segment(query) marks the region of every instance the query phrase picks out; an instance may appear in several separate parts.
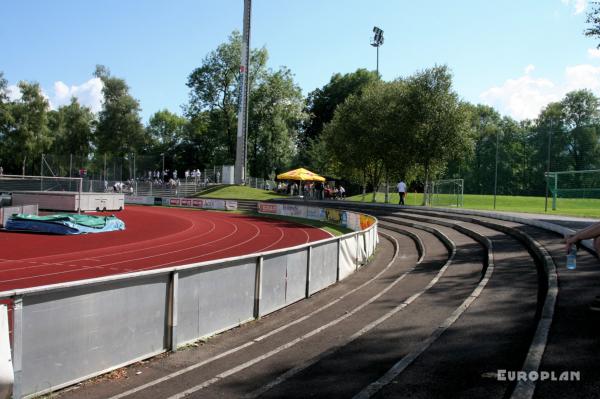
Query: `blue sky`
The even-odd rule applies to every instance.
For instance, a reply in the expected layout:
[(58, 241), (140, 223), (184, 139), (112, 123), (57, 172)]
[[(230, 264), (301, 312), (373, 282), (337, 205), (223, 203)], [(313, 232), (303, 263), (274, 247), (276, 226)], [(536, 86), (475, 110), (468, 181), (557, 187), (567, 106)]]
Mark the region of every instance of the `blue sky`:
[[(455, 89), (462, 98), (473, 103), (485, 103), (496, 107), (502, 114), (521, 119), (535, 116), (547, 102), (559, 100), (569, 89), (588, 88), (600, 96), (600, 52), (594, 50), (598, 41), (584, 36), (585, 15), (589, 8), (587, 0), (468, 0), (419, 2), (400, 0), (361, 1), (357, 0), (253, 0), (251, 46), (265, 46), (270, 53), (269, 66), (275, 68), (284, 65), (291, 69), (304, 94), (327, 83), (332, 74), (352, 72), (359, 68), (375, 69), (376, 51), (368, 44), (375, 24), (384, 30), (385, 43), (380, 50), (380, 72), (384, 80), (391, 80), (437, 64), (447, 64), (453, 72)], [(178, 114), (189, 96), (185, 81), (192, 70), (235, 29), (242, 30), (243, 0), (180, 0), (160, 1), (106, 0), (101, 2), (57, 0), (50, 1), (34, 0), (8, 1), (4, 0), (0, 29), (0, 67), (11, 86), (22, 80), (39, 82), (54, 107), (66, 103), (72, 94), (78, 96), (81, 102), (98, 109), (101, 89), (92, 76), (96, 63), (108, 66), (114, 76), (124, 78), (141, 104), (143, 120), (164, 107)]]

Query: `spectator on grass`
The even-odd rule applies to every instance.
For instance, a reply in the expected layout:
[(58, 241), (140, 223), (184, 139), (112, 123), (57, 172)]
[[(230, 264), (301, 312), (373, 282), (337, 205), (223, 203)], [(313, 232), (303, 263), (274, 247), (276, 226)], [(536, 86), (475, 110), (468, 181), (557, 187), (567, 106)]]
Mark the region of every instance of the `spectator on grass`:
[(340, 198), (343, 199), (345, 199), (345, 190), (343, 186), (341, 185), (340, 185), (338, 190)]
[(406, 190), (407, 188), (405, 183), (401, 178), (399, 182), (397, 185), (397, 189), (399, 196), (399, 205), (404, 205), (404, 198), (406, 194)]
[(3, 175), (3, 168), (4, 167), (0, 166), (0, 175)]

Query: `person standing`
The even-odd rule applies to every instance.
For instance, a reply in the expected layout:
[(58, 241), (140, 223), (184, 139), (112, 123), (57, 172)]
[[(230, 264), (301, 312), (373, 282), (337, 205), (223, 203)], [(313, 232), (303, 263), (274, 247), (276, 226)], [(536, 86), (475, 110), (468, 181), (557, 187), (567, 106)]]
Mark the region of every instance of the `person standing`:
[(399, 205), (404, 205), (404, 198), (406, 194), (406, 185), (405, 183), (401, 178), (399, 182), (397, 185), (397, 189), (399, 196)]

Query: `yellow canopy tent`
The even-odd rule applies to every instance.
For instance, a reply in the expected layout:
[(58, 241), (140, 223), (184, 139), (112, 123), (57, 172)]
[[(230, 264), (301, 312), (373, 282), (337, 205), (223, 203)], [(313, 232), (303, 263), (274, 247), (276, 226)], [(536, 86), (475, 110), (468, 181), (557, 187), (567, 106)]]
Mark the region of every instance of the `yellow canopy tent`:
[(277, 175), (277, 179), (282, 180), (290, 180), (311, 181), (315, 181), (324, 182), (325, 178), (316, 174), (315, 173), (303, 168), (299, 168), (294, 170), (293, 170)]

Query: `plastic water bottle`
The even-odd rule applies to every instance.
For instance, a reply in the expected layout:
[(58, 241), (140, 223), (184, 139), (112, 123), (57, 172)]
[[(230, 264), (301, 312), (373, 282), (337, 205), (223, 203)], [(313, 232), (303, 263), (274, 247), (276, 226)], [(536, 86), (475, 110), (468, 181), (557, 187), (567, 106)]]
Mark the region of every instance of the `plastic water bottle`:
[(567, 260), (566, 265), (567, 263), (567, 269), (572, 270), (576, 269), (576, 264), (577, 246), (574, 244), (572, 244), (567, 255)]

